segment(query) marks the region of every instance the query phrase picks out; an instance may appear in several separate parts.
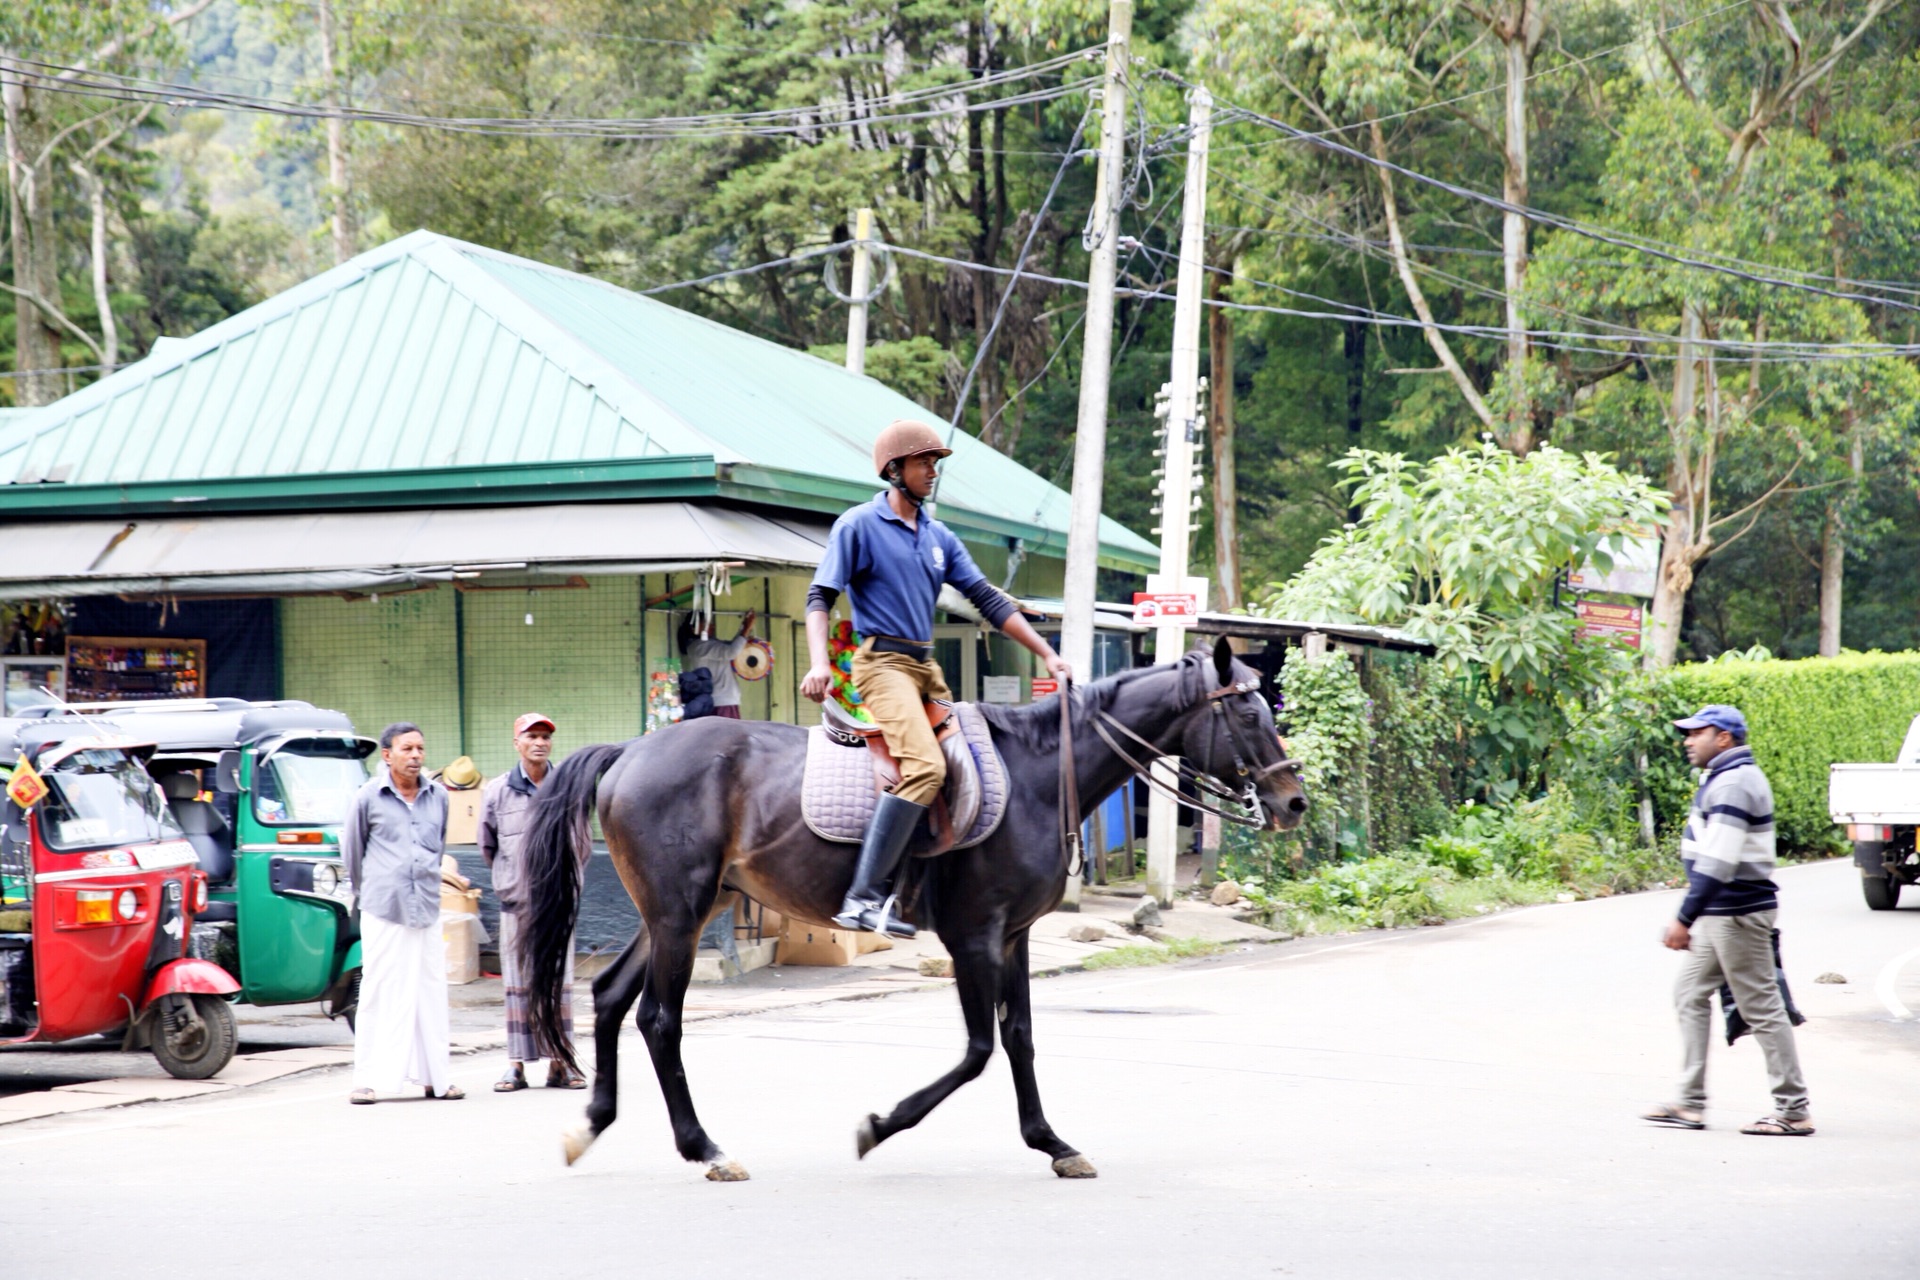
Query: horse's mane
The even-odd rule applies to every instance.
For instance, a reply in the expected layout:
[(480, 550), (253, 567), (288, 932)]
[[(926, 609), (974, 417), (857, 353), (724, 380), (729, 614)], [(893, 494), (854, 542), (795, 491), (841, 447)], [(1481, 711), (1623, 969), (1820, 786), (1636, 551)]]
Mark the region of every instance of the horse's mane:
[[(1053, 697), (1025, 705), (979, 704), (978, 708), (996, 738), (1016, 742), (1038, 754), (1056, 754), (1060, 745), (1060, 713)], [(1130, 669), (1077, 688), (1073, 711), (1077, 741), (1080, 722), (1096, 711), (1109, 711), (1122, 693), (1130, 684), (1155, 675), (1164, 675), (1168, 670), (1167, 665)], [(1202, 651), (1185, 654), (1173, 667), (1182, 672), (1181, 686), (1184, 691), (1187, 684), (1186, 676), (1206, 658)]]

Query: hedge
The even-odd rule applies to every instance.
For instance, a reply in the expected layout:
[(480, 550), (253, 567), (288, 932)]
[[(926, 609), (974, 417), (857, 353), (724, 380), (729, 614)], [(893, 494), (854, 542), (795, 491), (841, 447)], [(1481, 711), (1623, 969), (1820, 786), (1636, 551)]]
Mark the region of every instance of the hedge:
[(1893, 762), (1910, 723), (1920, 711), (1920, 653), (1869, 653), (1797, 660), (1727, 661), (1679, 666), (1663, 674), (1665, 699), (1677, 715), (1711, 702), (1737, 706), (1748, 719), (1756, 760), (1768, 775), (1774, 793), (1777, 830), (1782, 851), (1811, 852), (1832, 847), (1840, 835), (1827, 816), (1828, 766), (1838, 762)]

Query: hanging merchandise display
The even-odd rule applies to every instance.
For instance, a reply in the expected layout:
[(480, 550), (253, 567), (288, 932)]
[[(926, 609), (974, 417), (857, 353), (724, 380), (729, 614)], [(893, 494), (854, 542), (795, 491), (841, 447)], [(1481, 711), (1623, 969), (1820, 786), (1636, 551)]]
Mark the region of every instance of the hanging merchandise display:
[(682, 719), (682, 710), (678, 695), (678, 670), (657, 670), (651, 673), (646, 700), (646, 722), (643, 732), (651, 732)]
[(773, 648), (767, 640), (755, 637), (748, 640), (742, 653), (732, 660), (732, 666), (739, 679), (751, 682), (763, 680), (772, 672), (775, 660)]
[(852, 658), (859, 646), (860, 640), (850, 620), (842, 619), (835, 624), (829, 635), (829, 651), (832, 670), (832, 696), (854, 718), (864, 723), (874, 723), (853, 683), (851, 673)]

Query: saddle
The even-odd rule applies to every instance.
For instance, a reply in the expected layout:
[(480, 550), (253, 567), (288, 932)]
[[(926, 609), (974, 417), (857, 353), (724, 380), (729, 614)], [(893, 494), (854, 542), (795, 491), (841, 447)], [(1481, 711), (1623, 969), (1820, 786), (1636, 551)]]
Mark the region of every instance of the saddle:
[[(822, 704), (822, 726), (811, 731), (802, 794), (802, 816), (815, 834), (834, 842), (858, 843), (881, 793), (899, 782), (899, 768), (877, 727), (857, 721), (832, 701)], [(928, 857), (981, 842), (996, 829), (1004, 812), (1007, 792), (1004, 768), (978, 711), (969, 705), (938, 701), (924, 705), (947, 766), (946, 783), (928, 813), (929, 836), (920, 836), (908, 850), (913, 856)]]

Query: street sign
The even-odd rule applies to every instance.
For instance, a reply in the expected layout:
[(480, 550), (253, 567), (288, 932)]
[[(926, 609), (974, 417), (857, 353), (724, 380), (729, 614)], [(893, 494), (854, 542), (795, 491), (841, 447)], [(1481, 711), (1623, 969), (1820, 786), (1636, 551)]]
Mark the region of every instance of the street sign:
[(1168, 618), (1184, 618), (1197, 617), (1200, 612), (1197, 595), (1193, 593), (1135, 592), (1133, 599), (1136, 621), (1147, 621)]
[(1648, 598), (1654, 596), (1660, 553), (1659, 538), (1648, 536), (1634, 536), (1626, 539), (1614, 557), (1611, 570), (1603, 572), (1592, 562), (1569, 573), (1569, 585), (1576, 591), (1609, 593)]
[(1575, 604), (1579, 635), (1624, 641), (1631, 648), (1639, 649), (1642, 629), (1643, 611), (1640, 606), (1614, 604), (1582, 599)]
[(1031, 698), (1036, 700), (1040, 698), (1053, 695), (1058, 692), (1058, 680), (1051, 678), (1035, 678), (1030, 681)]

